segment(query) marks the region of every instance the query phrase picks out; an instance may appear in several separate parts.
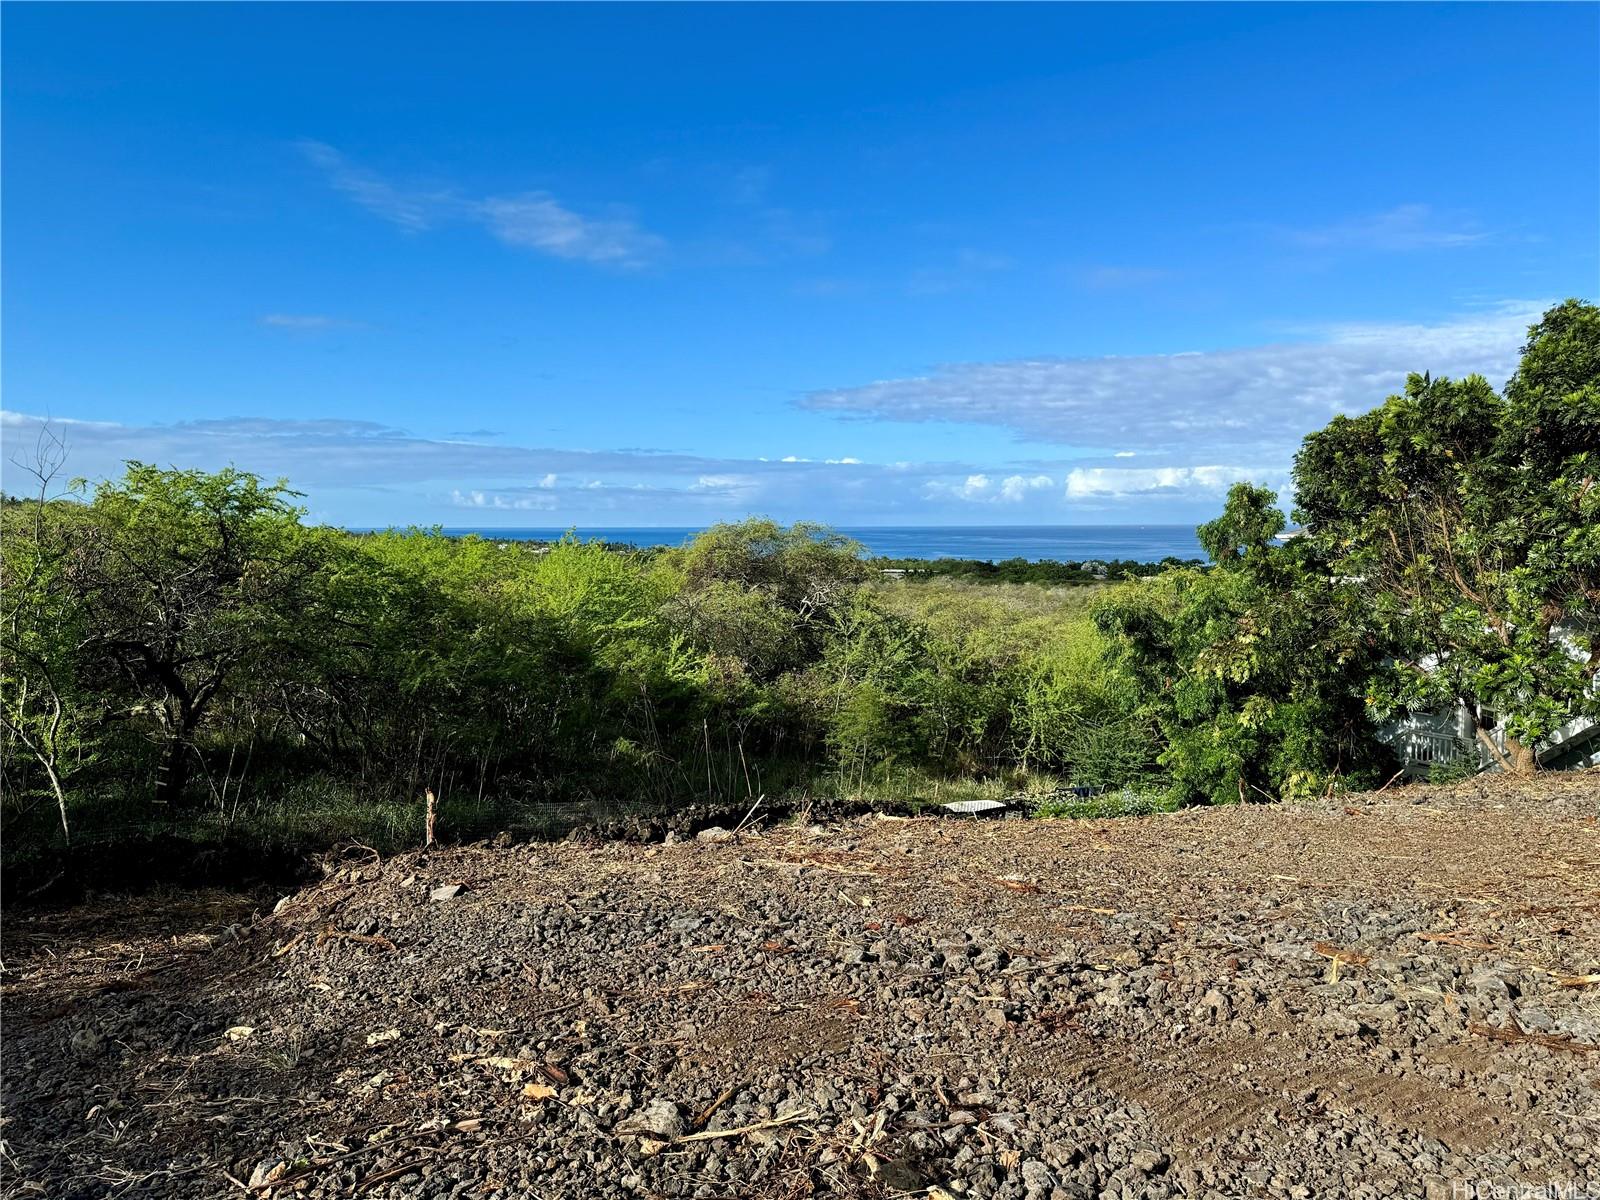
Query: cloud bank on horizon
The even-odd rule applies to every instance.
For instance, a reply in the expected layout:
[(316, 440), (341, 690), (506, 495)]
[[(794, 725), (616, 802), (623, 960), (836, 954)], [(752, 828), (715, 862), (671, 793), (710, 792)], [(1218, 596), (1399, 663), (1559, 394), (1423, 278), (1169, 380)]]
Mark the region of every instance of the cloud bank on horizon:
[(1400, 387), (1411, 370), (1454, 376), (1482, 374), (1498, 387), (1512, 372), (1526, 330), (1543, 303), (1510, 302), (1434, 325), (1344, 325), (1324, 330), (1321, 339), (1205, 352), (956, 364), (922, 376), (809, 393), (795, 401), (801, 409), (852, 421), (1000, 426), (1024, 445), (1056, 447), (1063, 458), (1001, 462), (865, 462), (850, 456), (814, 460), (795, 455), (735, 457), (640, 449), (589, 449), (503, 444), (479, 435), (430, 439), (372, 420), (328, 418), (303, 420), (248, 416), (140, 425), (3, 411), (0, 424), (10, 444), (27, 446), (47, 423), (68, 442), (76, 474), (107, 477), (126, 459), (212, 468), (233, 464), (289, 480), (310, 490), (423, 488), (431, 503), (471, 524), (478, 517), (535, 513), (620, 525), (653, 508), (690, 524), (754, 512), (845, 521), (913, 521), (931, 512), (968, 511), (996, 518), (1114, 514), (1127, 499), (1209, 502), (1243, 479), (1285, 488), (1294, 449), (1303, 435), (1340, 413), (1357, 414)]

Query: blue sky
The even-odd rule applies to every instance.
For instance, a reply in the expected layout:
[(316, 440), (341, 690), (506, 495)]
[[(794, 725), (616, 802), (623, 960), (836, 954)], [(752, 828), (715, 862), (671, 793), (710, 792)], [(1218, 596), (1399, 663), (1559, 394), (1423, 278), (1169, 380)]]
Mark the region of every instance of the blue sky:
[(1412, 369), (1506, 377), (1527, 323), (1548, 300), (1600, 294), (1600, 5), (776, 6), (11, 5), (4, 25), (4, 426), (7, 458), (27, 449), (43, 416), (68, 436), (71, 472), (100, 477), (128, 458), (289, 476), (317, 518), (350, 524), (559, 525), (696, 524), (753, 512), (847, 524), (1188, 522), (1209, 517), (1234, 478), (1281, 484), (1298, 438), (1333, 414), (1378, 404)]

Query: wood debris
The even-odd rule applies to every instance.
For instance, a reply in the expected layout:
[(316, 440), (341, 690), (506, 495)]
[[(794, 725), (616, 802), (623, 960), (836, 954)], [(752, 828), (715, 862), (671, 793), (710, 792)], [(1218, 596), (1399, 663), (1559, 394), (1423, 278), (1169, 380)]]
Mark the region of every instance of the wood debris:
[(782, 1114), (767, 1120), (725, 1130), (707, 1130), (686, 1134), (674, 1140), (678, 1144), (717, 1139), (742, 1136), (752, 1132), (789, 1125), (809, 1118), (815, 1115), (817, 1110), (809, 1107), (786, 1114)]
[(1585, 1053), (1600, 1051), (1600, 1044), (1578, 1042), (1569, 1035), (1553, 1035), (1524, 1030), (1513, 1018), (1510, 1027), (1499, 1027), (1476, 1021), (1469, 1021), (1467, 1027), (1470, 1032), (1498, 1041), (1514, 1044), (1521, 1043), (1531, 1043), (1554, 1049)]

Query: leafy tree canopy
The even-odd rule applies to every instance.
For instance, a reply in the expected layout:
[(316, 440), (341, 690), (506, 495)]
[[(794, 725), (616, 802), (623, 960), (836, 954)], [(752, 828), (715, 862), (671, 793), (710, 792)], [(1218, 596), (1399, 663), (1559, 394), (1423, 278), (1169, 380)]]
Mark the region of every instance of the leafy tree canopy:
[[(1369, 608), (1394, 660), (1371, 681), (1369, 700), (1377, 713), (1465, 704), (1474, 715), (1482, 744), (1509, 769), (1531, 769), (1536, 741), (1578, 715), (1600, 715), (1594, 684), (1600, 661), (1600, 457), (1600, 309), (1569, 300), (1551, 310), (1532, 328), (1517, 372), (1500, 395), (1478, 375), (1459, 380), (1412, 375), (1403, 393), (1358, 418), (1340, 417), (1306, 439), (1294, 466), (1298, 513), (1317, 552)], [(1491, 734), (1498, 715), (1508, 719), (1504, 749)]]

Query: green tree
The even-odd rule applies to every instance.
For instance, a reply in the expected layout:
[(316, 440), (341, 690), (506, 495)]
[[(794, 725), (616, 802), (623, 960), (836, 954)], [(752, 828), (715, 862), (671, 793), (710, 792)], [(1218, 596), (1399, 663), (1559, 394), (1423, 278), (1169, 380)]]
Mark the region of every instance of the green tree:
[[(1577, 715), (1600, 715), (1594, 680), (1600, 665), (1600, 456), (1600, 310), (1576, 300), (1552, 308), (1530, 332), (1520, 365), (1501, 397), (1478, 375), (1459, 380), (1412, 375), (1403, 393), (1358, 418), (1340, 417), (1306, 439), (1295, 466), (1299, 516), (1318, 551), (1372, 611), (1393, 657), (1374, 677), (1369, 698), (1377, 714), (1462, 704), (1473, 716), (1480, 744), (1509, 772), (1533, 770), (1537, 741)], [(1503, 748), (1493, 734), (1498, 716), (1507, 720)]]
[(0, 513), (0, 720), (8, 797), (12, 802), (29, 789), (17, 758), (17, 750), (43, 774), (49, 798), (55, 804), (63, 839), (70, 841), (69, 792), (72, 776), (94, 762), (99, 721), (97, 698), (84, 685), (80, 668), (85, 632), (82, 610), (73, 597), (66, 567), (75, 540), (82, 535), (81, 505), (51, 495), (52, 485), (65, 459), (66, 445), (46, 427), (31, 461), (18, 461), (17, 468), (35, 476), (37, 493), (27, 500), (7, 501)]
[(1363, 706), (1362, 687), (1377, 658), (1360, 613), (1340, 582), (1330, 578), (1303, 539), (1274, 543), (1285, 522), (1271, 491), (1242, 482), (1231, 489), (1223, 516), (1200, 528), (1200, 541), (1217, 565), (1207, 570), (1187, 568), (1121, 585), (1096, 610), (1096, 620), (1114, 643), (1116, 660), (1145, 697), (1144, 711), (1161, 731), (1164, 747), (1160, 756), (1176, 800), (1223, 802), (1311, 794), (1344, 783), (1372, 782), (1388, 762)]
[(769, 520), (752, 518), (743, 522), (713, 525), (684, 548), (664, 556), (661, 569), (671, 576), (668, 610), (673, 626), (683, 632), (690, 643), (712, 654), (717, 669), (734, 683), (764, 682), (816, 660), (831, 629), (850, 603), (869, 570), (856, 543), (820, 525), (797, 523), (787, 528)]
[(194, 734), (215, 699), (237, 674), (273, 672), (276, 658), (292, 656), (286, 648), (305, 639), (320, 600), (324, 534), (304, 528), (286, 483), (264, 484), (258, 477), (230, 468), (217, 472), (166, 470), (133, 461), (120, 481), (100, 485), (88, 507), (81, 531), (63, 568), (85, 625), (84, 652), (110, 666), (132, 699), (128, 715), (153, 721), (162, 749), (156, 796), (159, 802), (178, 801), (188, 780)]

